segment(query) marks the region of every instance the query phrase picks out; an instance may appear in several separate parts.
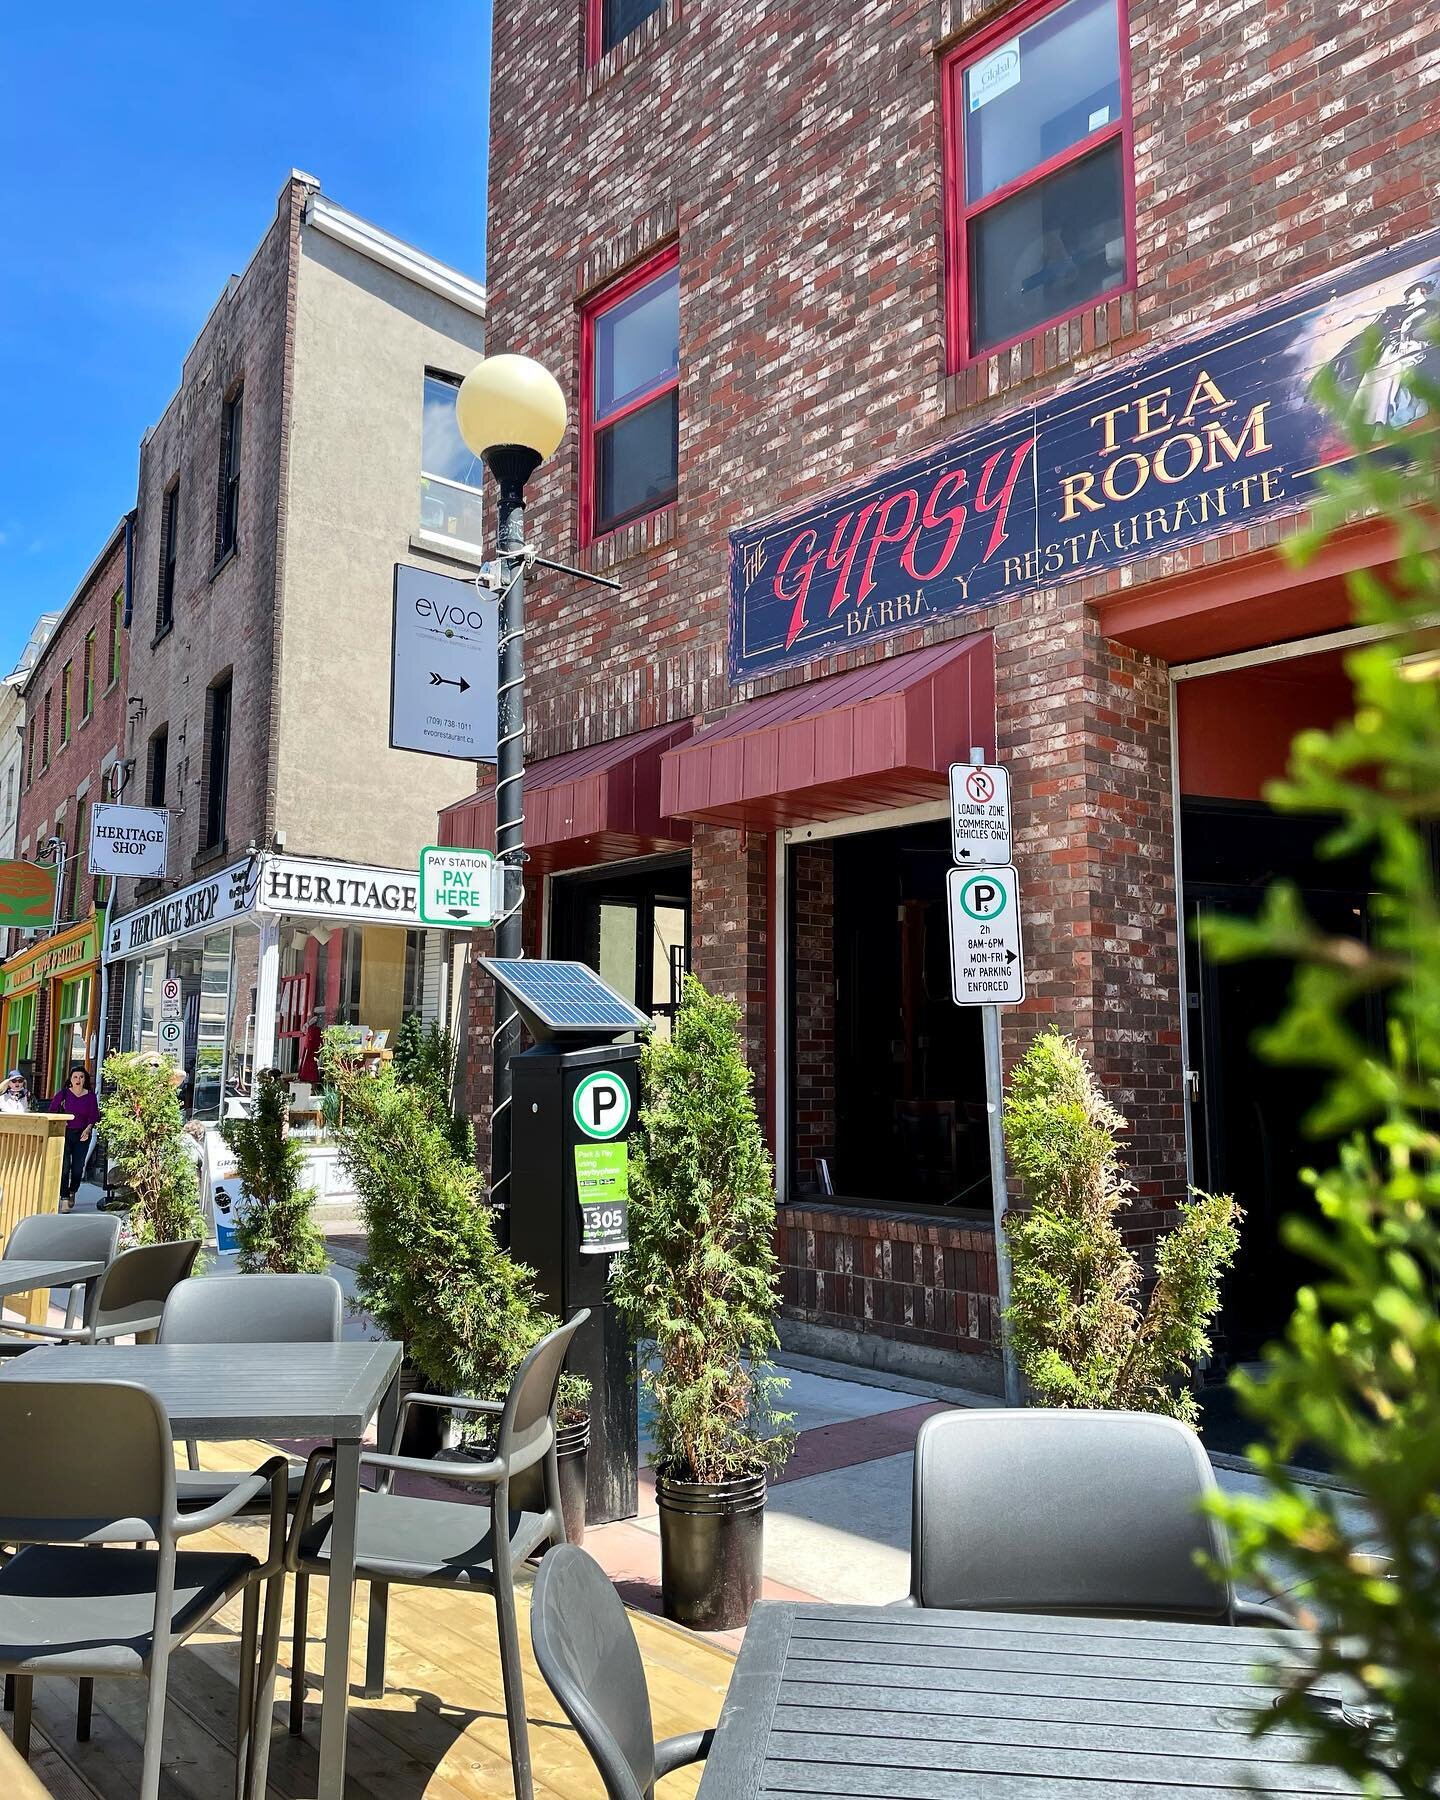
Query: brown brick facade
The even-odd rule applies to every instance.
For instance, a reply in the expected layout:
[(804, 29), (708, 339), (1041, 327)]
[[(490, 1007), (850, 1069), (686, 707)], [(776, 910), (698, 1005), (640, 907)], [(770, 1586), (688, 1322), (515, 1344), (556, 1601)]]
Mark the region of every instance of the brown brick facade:
[[(1277, 543), (1279, 527), (1242, 531), (792, 671), (735, 689), (726, 676), (728, 533), (1042, 395), (1418, 233), (1440, 219), (1440, 144), (1424, 96), (1431, 21), (1422, 0), (1399, 0), (1380, 14), (1280, 0), (1189, 9), (1133, 0), (1129, 13), (1135, 156), (1137, 287), (953, 375), (947, 367), (942, 249), (941, 58), (968, 31), (1005, 11), (991, 0), (891, 0), (841, 13), (826, 2), (675, 4), (600, 69), (586, 69), (576, 0), (522, 0), (495, 18), (491, 186), (488, 264), (491, 346), (536, 356), (557, 374), (578, 415), (579, 300), (668, 240), (680, 246), (680, 494), (674, 507), (582, 551), (577, 546), (578, 437), (574, 430), (532, 486), (531, 540), (620, 577), (618, 596), (543, 576), (530, 611), (530, 753), (541, 758), (667, 720), (709, 721), (755, 695), (982, 628), (995, 632), (998, 753), (1013, 769), (1017, 861), (1026, 894), (1029, 1001), (1003, 1024), (1006, 1062), (1050, 1019), (1079, 1035), (1130, 1120), (1141, 1237), (1152, 1237), (1185, 1188), (1168, 676), (1164, 664), (1104, 639), (1092, 607), (1104, 594), (1219, 565)], [(787, 1306), (800, 1323), (831, 1322), (965, 1355), (984, 1352), (994, 1256), (968, 1228), (913, 1225), (905, 1237), (865, 1215), (817, 1226), (808, 1207), (782, 1226)], [(774, 1098), (767, 1026), (775, 918), (762, 838), (697, 825), (694, 847), (694, 967), (743, 1003), (758, 1085)], [(792, 1059), (797, 1161), (820, 1155), (834, 1105), (826, 1059), (823, 846), (795, 854), (799, 914), (788, 954), (796, 986)], [(886, 1275), (864, 1265), (890, 1245)]]

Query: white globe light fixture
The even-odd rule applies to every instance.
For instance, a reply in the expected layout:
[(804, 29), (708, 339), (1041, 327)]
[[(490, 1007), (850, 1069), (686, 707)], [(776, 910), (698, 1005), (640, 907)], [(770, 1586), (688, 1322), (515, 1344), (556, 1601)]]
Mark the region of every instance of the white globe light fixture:
[[(467, 446), (483, 461), (498, 485), (495, 585), (500, 595), (499, 632), (497, 781), (495, 790), (497, 858), (505, 870), (505, 905), (496, 927), (495, 954), (504, 960), (523, 956), (523, 908), (524, 574), (535, 553), (527, 547), (524, 526), (525, 484), (535, 470), (557, 450), (566, 431), (567, 409), (560, 385), (545, 367), (522, 355), (500, 354), (483, 359), (463, 381), (456, 400), (456, 423)], [(491, 1200), (509, 1205), (512, 1127), (510, 1059), (519, 1047), (520, 1021), (508, 992), (497, 988), (493, 1050), (491, 1128)]]

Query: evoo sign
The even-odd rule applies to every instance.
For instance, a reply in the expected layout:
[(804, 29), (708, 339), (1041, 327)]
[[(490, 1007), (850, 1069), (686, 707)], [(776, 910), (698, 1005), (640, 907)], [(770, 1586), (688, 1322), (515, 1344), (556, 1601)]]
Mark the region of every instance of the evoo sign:
[(169, 815), (166, 809), (112, 804), (95, 804), (91, 814), (87, 870), (94, 875), (141, 877), (164, 876), (167, 864)]

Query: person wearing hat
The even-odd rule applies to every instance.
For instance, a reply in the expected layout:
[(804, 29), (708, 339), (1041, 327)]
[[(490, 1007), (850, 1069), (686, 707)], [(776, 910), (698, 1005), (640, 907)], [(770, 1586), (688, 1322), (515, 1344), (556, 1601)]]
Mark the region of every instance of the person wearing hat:
[(11, 1069), (0, 1087), (0, 1114), (11, 1114), (24, 1113), (29, 1110), (29, 1097), (28, 1086), (20, 1069)]

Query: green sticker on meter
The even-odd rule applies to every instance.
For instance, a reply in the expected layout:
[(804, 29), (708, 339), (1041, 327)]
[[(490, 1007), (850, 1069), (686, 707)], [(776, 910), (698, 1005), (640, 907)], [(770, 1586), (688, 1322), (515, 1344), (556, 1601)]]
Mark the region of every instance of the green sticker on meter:
[(620, 1142), (576, 1145), (574, 1150), (577, 1190), (582, 1216), (581, 1252), (592, 1254), (616, 1253), (628, 1249), (628, 1145)]

